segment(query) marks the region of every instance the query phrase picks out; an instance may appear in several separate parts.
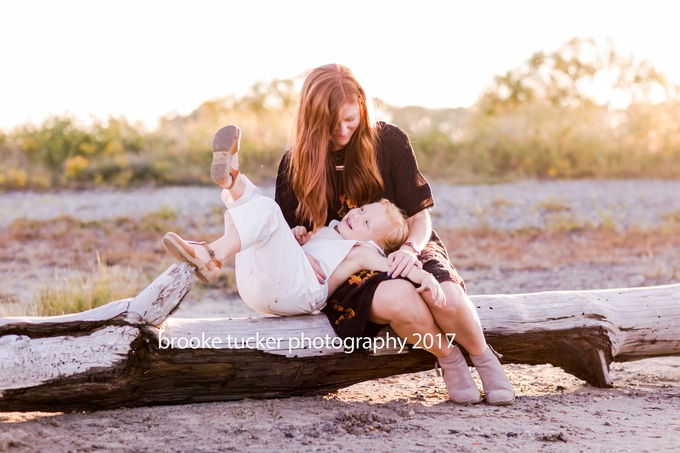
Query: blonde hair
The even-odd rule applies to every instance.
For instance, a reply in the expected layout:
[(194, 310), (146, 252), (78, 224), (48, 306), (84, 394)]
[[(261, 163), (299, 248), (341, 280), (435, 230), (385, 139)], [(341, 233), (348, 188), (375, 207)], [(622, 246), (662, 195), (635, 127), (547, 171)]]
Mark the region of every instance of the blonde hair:
[(336, 193), (336, 171), (332, 156), (333, 149), (332, 134), (340, 119), (340, 109), (346, 104), (358, 104), (360, 122), (346, 147), (344, 169), (341, 176), (342, 184), (349, 199), (360, 206), (371, 201), (384, 190), (384, 183), (380, 174), (375, 153), (375, 131), (370, 121), (365, 92), (349, 68), (339, 64), (330, 64), (313, 69), (303, 83), (293, 125), (293, 141), (287, 175), (298, 204), (296, 215), (301, 223), (309, 223), (315, 231), (327, 223), (328, 208), (340, 194)]
[(387, 229), (383, 237), (375, 241), (379, 245), (382, 247), (387, 255), (399, 249), (407, 239), (409, 234), (409, 226), (404, 212), (388, 200), (383, 198), (379, 202), (381, 206), (383, 206), (391, 222), (391, 228)]

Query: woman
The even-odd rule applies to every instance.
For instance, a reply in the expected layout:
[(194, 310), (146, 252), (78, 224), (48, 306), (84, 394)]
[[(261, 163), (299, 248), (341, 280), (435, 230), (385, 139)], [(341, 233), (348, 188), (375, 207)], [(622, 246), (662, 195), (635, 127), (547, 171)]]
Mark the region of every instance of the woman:
[[(279, 168), (275, 198), (291, 228), (301, 225), (314, 232), (332, 220), (338, 220), (351, 208), (381, 198), (387, 198), (406, 213), (410, 229), (408, 242), (387, 257), (390, 268), (387, 273), (365, 271), (352, 277), (331, 296), (324, 311), (340, 337), (373, 335), (388, 323), (396, 333), (415, 344), (422, 338), (447, 339), (446, 334), (455, 334), (456, 341), (467, 350), (481, 378), (488, 404), (509, 404), (515, 399), (512, 387), (493, 351), (486, 344), (478, 316), (465, 290), (465, 284), (449, 261), (446, 249), (432, 229), (429, 211), (434, 205), (430, 186), (419, 171), (409, 139), (399, 127), (384, 123), (370, 124), (365, 93), (350, 70), (342, 65), (332, 64), (314, 69), (304, 81), (294, 124), (292, 147), (284, 155)], [(459, 404), (472, 404), (482, 401), (461, 351), (446, 341), (436, 341), (428, 351), (434, 354), (443, 370), (450, 399)], [(415, 265), (435, 275), (445, 294), (446, 303), (438, 306), (427, 292), (419, 293), (411, 282), (396, 277), (406, 275)], [(320, 281), (326, 277), (314, 258), (308, 256)]]
[[(408, 236), (408, 225), (402, 211), (386, 199), (351, 210), (341, 222), (335, 221), (311, 235), (302, 227), (289, 230), (278, 205), (270, 198), (265, 196), (240, 170), (238, 159), (240, 128), (229, 124), (218, 131), (213, 138), (213, 161), (211, 172), (213, 178), (223, 189), (221, 197), (228, 209), (224, 214), (225, 234), (209, 244), (205, 242), (187, 241), (171, 231), (166, 234), (162, 242), (167, 251), (180, 261), (188, 262), (196, 267), (196, 277), (208, 284), (218, 275), (225, 260), (235, 256), (235, 272), (239, 293), (244, 302), (253, 309), (262, 313), (286, 316), (312, 313), (324, 307), (329, 294), (334, 292), (355, 273), (367, 268), (388, 270), (386, 254), (401, 246)], [(430, 291), (439, 305), (444, 302), (440, 284), (431, 273), (413, 267), (407, 278), (421, 285), (419, 291)], [(329, 276), (327, 281), (319, 282), (306, 254), (312, 255), (322, 263), (322, 268)]]

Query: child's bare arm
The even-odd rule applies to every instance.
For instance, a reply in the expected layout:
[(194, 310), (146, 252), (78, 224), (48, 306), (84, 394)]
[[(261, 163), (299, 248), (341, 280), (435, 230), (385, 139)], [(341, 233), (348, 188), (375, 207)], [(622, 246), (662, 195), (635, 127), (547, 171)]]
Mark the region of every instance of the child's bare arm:
[[(364, 269), (380, 271), (389, 271), (388, 260), (371, 248), (362, 246), (355, 246), (350, 252), (338, 269), (343, 268), (345, 272), (350, 272), (348, 276)], [(445, 303), (445, 297), (440, 285), (433, 275), (428, 272), (414, 266), (406, 277), (413, 282), (421, 285), (418, 292), (428, 291), (432, 291), (432, 297), (438, 307)]]

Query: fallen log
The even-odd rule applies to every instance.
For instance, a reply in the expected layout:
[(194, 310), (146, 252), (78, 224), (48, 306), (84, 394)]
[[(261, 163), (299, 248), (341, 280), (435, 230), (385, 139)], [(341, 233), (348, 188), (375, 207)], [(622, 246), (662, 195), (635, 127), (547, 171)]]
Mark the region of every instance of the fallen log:
[[(322, 394), (366, 380), (431, 369), (434, 364), (433, 356), (414, 345), (406, 345), (388, 328), (376, 339), (353, 343), (338, 339), (324, 315), (227, 319), (168, 319), (194, 284), (193, 268), (184, 264), (172, 266), (134, 299), (121, 300), (83, 313), (52, 317), (0, 318), (0, 411), (57, 411), (104, 409), (139, 406)], [(516, 295), (473, 296), (489, 343), (503, 354), (502, 363), (552, 364), (598, 387), (612, 387), (609, 363), (680, 354), (680, 284), (656, 287), (589, 291), (548, 292)], [(422, 338), (423, 343), (450, 339)]]

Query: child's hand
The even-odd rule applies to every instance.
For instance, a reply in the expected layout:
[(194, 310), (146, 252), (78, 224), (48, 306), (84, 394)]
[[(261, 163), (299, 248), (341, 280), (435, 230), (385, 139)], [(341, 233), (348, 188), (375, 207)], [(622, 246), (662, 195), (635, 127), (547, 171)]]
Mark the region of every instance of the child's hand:
[(304, 226), (297, 226), (291, 229), (293, 233), (295, 238), (299, 245), (304, 245), (311, 237), (313, 233), (312, 232), (308, 232)]
[(308, 254), (305, 254), (307, 257), (314, 271), (318, 281), (321, 285), (326, 283), (326, 276), (321, 267), (319, 260)]
[(435, 306), (440, 307), (446, 304), (446, 298), (444, 293), (439, 283), (433, 275), (428, 273), (423, 277), (421, 285), (417, 290), (419, 292), (430, 291), (432, 299), (435, 303)]

